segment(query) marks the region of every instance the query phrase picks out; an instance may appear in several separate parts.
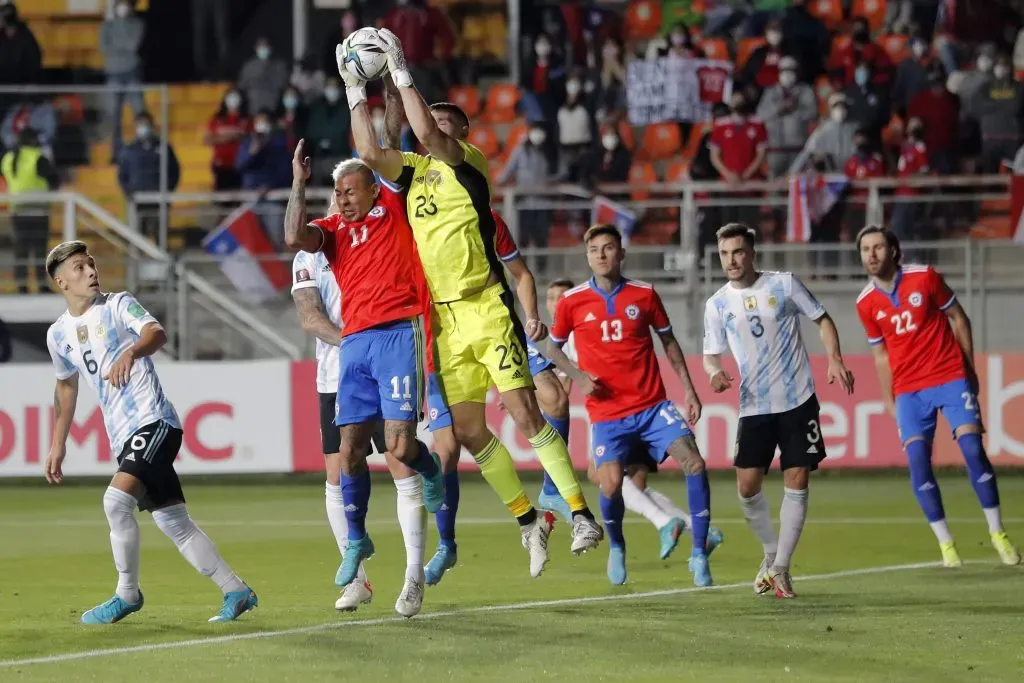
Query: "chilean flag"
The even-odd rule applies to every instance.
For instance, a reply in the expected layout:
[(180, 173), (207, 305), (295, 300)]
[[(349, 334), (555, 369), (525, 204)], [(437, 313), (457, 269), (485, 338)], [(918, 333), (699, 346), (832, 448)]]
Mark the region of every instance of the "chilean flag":
[(225, 275), (238, 290), (245, 300), (257, 304), (277, 297), (278, 293), (292, 282), (289, 267), (277, 258), (277, 252), (266, 236), (260, 218), (251, 210), (252, 204), (238, 208), (214, 231), (203, 240), (204, 250), (215, 257)]
[(626, 207), (603, 196), (598, 195), (594, 197), (591, 218), (591, 225), (608, 224), (616, 226), (622, 235), (623, 247), (627, 247), (632, 233), (637, 223), (636, 215)]
[(787, 242), (806, 242), (810, 240), (812, 222), (819, 220), (840, 200), (848, 187), (849, 181), (844, 174), (829, 174), (812, 178), (802, 175), (791, 175), (789, 182), (787, 236)]

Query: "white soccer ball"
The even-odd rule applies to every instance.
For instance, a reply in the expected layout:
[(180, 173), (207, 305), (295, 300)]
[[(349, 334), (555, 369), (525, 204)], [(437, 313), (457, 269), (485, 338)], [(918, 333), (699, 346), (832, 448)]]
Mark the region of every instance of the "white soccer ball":
[(370, 81), (381, 77), (387, 68), (387, 54), (377, 45), (378, 35), (377, 29), (370, 27), (364, 27), (355, 31), (346, 38), (343, 44), (344, 51), (343, 64), (349, 73), (365, 81)]

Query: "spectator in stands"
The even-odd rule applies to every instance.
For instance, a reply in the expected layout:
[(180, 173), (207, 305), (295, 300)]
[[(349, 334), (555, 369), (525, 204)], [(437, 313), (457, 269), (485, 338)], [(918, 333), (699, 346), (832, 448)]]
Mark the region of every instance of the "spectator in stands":
[[(688, 171), (689, 178), (695, 181), (720, 181), (721, 177), (711, 160), (711, 138), (716, 121), (729, 119), (731, 112), (728, 105), (720, 101), (711, 107), (711, 119), (701, 124), (703, 132)], [(722, 219), (723, 207), (713, 206), (704, 207), (698, 214), (698, 233), (699, 259), (703, 259), (706, 247), (717, 242), (716, 232), (726, 221)], [(709, 193), (703, 193), (698, 196), (703, 199), (708, 197)]]
[(581, 163), (583, 158), (591, 147), (596, 124), (592, 115), (587, 108), (582, 90), (582, 83), (578, 74), (573, 74), (566, 82), (566, 101), (558, 111), (557, 118), (560, 163), (567, 169), (568, 180), (574, 182), (579, 180)]
[(16, 143), (0, 160), (0, 172), (7, 183), (7, 192), (12, 195), (11, 208), (14, 239), (14, 280), (19, 293), (28, 294), (28, 263), (33, 261), (37, 292), (46, 291), (47, 281), (44, 264), (49, 238), (49, 206), (45, 204), (33, 204), (16, 200), (19, 194), (49, 191), (56, 188), (59, 180), (54, 166), (44, 153), (35, 130), (25, 126), (19, 133)]
[(779, 64), (783, 57), (781, 47), (783, 38), (781, 20), (773, 19), (767, 23), (764, 36), (767, 43), (756, 48), (750, 55), (738, 79), (741, 86), (747, 89), (755, 88), (758, 96), (767, 89), (776, 85), (779, 80)]
[(537, 121), (539, 117), (552, 125), (556, 120), (558, 110), (565, 98), (566, 67), (564, 52), (555, 45), (548, 35), (542, 33), (535, 39), (533, 52), (526, 55), (524, 60), (521, 83), (524, 93), (522, 105), (530, 121)]
[[(232, 43), (229, 37), (229, 24), (231, 0), (192, 0), (192, 20), (193, 36), (192, 43), (194, 68), (201, 79), (210, 79), (218, 70), (223, 68), (227, 60)], [(212, 38), (217, 54), (217, 64), (212, 68), (208, 61), (208, 48), (207, 35), (211, 27), (213, 32)]]
[(604, 183), (624, 183), (628, 182), (630, 168), (632, 161), (632, 155), (622, 142), (617, 132), (612, 128), (607, 128), (602, 132), (599, 146), (593, 147), (582, 163), (581, 181), (584, 186), (593, 189)]
[(210, 120), (204, 138), (204, 144), (212, 146), (213, 150), (212, 163), (212, 170), (214, 177), (214, 188), (217, 192), (241, 189), (241, 179), (235, 165), (241, 141), (248, 135), (251, 129), (251, 122), (243, 93), (236, 89), (232, 89), (224, 96), (219, 110)]
[(831, 37), (823, 22), (809, 12), (807, 6), (813, 0), (793, 0), (791, 5), (786, 11), (782, 19), (783, 43), (783, 52), (796, 58), (803, 69), (804, 78), (812, 84), (821, 74), (825, 73), (825, 66), (831, 47)]
[(908, 116), (920, 122), (923, 137), (920, 141), (927, 150), (929, 157), (929, 167), (941, 174), (953, 174), (958, 167), (957, 160), (958, 145), (960, 137), (960, 103), (957, 97), (948, 91), (945, 86), (945, 77), (941, 66), (936, 64), (928, 77), (927, 87), (912, 98), (907, 111)]
[(329, 32), (324, 41), (321, 49), (318, 67), (325, 76), (337, 73), (336, 48), (345, 38), (363, 25), (357, 7), (351, 7), (341, 13), (338, 27)]
[(986, 43), (979, 46), (974, 69), (963, 72), (956, 87), (950, 86), (950, 90), (959, 96), (963, 107), (964, 116), (975, 116), (972, 108), (978, 96), (992, 77), (992, 71), (996, 54), (996, 46), (991, 43)]
[(8, 110), (0, 127), (0, 141), (5, 149), (14, 149), (23, 130), (30, 128), (34, 131), (39, 144), (48, 158), (53, 159), (53, 145), (56, 137), (58, 126), (58, 116), (56, 110), (50, 102), (44, 99), (38, 99), (38, 103), (34, 104), (37, 96), (27, 95), (22, 95), (23, 101)]
[(280, 104), (277, 110), (277, 126), (286, 133), (286, 146), (293, 150), (299, 139), (304, 139), (308, 123), (309, 108), (303, 103), (301, 93), (293, 86), (288, 86), (283, 93)]
[[(539, 188), (561, 181), (565, 176), (559, 169), (555, 147), (550, 142), (546, 128), (543, 123), (532, 123), (526, 138), (513, 151), (505, 167), (498, 176), (497, 183), (503, 185), (513, 182), (515, 186), (526, 188)], [(532, 246), (543, 249), (547, 248), (552, 215), (551, 209), (532, 208), (538, 204), (537, 197), (526, 195), (520, 205), (518, 242), (523, 248)], [(546, 271), (547, 259), (545, 255), (536, 260), (536, 271), (541, 274)]]
[(626, 73), (624, 63), (622, 59), (622, 46), (614, 39), (609, 37), (603, 41), (599, 62), (599, 76), (597, 88), (594, 93), (594, 98), (596, 103), (595, 114), (597, 121), (603, 124), (625, 110), (626, 102)]
[(679, 23), (670, 30), (667, 43), (658, 47), (656, 57), (674, 57), (680, 59), (704, 58), (704, 52), (700, 47), (695, 45), (689, 28), (684, 23)]
[(123, 139), (121, 125), (123, 108), (126, 98), (132, 109), (133, 115), (137, 116), (144, 108), (142, 92), (136, 89), (126, 90), (140, 85), (143, 79), (142, 64), (139, 51), (145, 32), (145, 22), (134, 13), (134, 0), (119, 0), (114, 7), (114, 15), (103, 22), (100, 28), (100, 49), (104, 58), (107, 84), (113, 89), (112, 143), (114, 163), (123, 145)]
[(932, 53), (930, 45), (922, 35), (916, 34), (911, 40), (911, 54), (898, 65), (895, 80), (892, 91), (892, 103), (897, 112), (905, 113), (910, 103), (918, 93), (928, 88), (932, 74), (937, 66), (945, 81), (945, 76), (941, 66)]
[(854, 82), (846, 88), (844, 92), (851, 120), (859, 126), (871, 131), (876, 143), (880, 143), (882, 130), (888, 125), (892, 115), (891, 104), (888, 87), (879, 85), (873, 78), (873, 67), (869, 61), (861, 61), (854, 70)]
[(1004, 54), (996, 58), (993, 68), (992, 78), (982, 90), (977, 99), (976, 110), (981, 133), (983, 173), (998, 173), (1004, 160), (1013, 159), (1020, 143), (1020, 127), (1021, 119), (1024, 115), (1024, 95), (1020, 84), (1014, 79), (1009, 56)]
[(768, 136), (768, 169), (771, 177), (778, 177), (786, 174), (802, 147), (818, 117), (818, 106), (816, 97), (811, 87), (798, 81), (796, 60), (791, 57), (784, 57), (779, 63), (778, 84), (770, 87), (765, 91), (758, 106), (757, 115), (764, 123)]
[[(731, 115), (727, 118), (716, 120), (709, 141), (711, 162), (723, 181), (735, 186), (740, 186), (748, 181), (762, 179), (767, 150), (767, 132), (763, 123), (753, 116), (754, 110), (742, 93), (734, 92), (729, 101)], [(739, 207), (729, 215), (723, 216), (723, 220), (743, 222), (749, 225), (756, 225), (760, 209), (756, 205)], [(750, 194), (733, 192), (729, 197), (746, 198)]]
[(881, 89), (887, 89), (891, 86), (893, 65), (891, 59), (885, 49), (872, 40), (868, 20), (863, 17), (854, 17), (850, 43), (837, 51), (831, 67), (833, 79), (844, 86), (856, 83), (856, 70), (863, 64), (867, 64), (870, 70), (871, 83)]
[[(873, 131), (865, 126), (856, 130), (854, 138), (854, 153), (846, 162), (843, 172), (851, 182), (861, 182), (874, 178), (881, 178), (886, 176), (885, 163), (881, 154), (877, 152)], [(862, 187), (851, 190), (849, 194), (849, 208), (846, 216), (849, 235), (853, 235), (866, 224), (866, 214), (868, 190)]]
[(455, 39), (450, 23), (442, 10), (429, 4), (426, 0), (399, 0), (396, 6), (384, 16), (383, 25), (395, 34), (401, 42), (408, 68), (418, 88), (428, 103), (444, 100), (448, 85), (445, 68), (452, 55)]
[(821, 172), (834, 171), (843, 169), (847, 161), (855, 151), (854, 140), (857, 124), (850, 119), (846, 98), (842, 93), (834, 93), (829, 96), (829, 117), (820, 122), (805, 144), (803, 149), (789, 170), (791, 174), (801, 172), (810, 160)]
[(309, 56), (295, 61), (289, 83), (299, 92), (303, 103), (307, 105), (311, 104), (323, 93), (324, 74), (316, 71), (314, 61)]
[(251, 111), (269, 110), (274, 111), (277, 107), (282, 93), (289, 81), (288, 67), (284, 62), (274, 57), (271, 45), (265, 37), (257, 38), (255, 46), (255, 56), (243, 65), (237, 85), (245, 92)]
[[(118, 158), (118, 181), (123, 192), (129, 200), (136, 192), (149, 192), (165, 190), (172, 193), (180, 181), (180, 169), (177, 157), (170, 143), (162, 140), (157, 136), (152, 117), (144, 111), (136, 116), (135, 123), (136, 135), (135, 140), (124, 148)], [(156, 239), (159, 229), (157, 216), (152, 215), (140, 216), (140, 231), (151, 239)], [(167, 160), (166, 188), (161, 188), (161, 151), (166, 150)]]
[(326, 82), (323, 96), (311, 105), (307, 133), (307, 148), (313, 155), (313, 179), (319, 183), (326, 183), (334, 166), (341, 160), (352, 156), (350, 138), (351, 122), (349, 109), (344, 97), (340, 82), (337, 77), (329, 77)]
[(265, 109), (258, 112), (253, 119), (252, 132), (243, 139), (240, 145), (236, 159), (236, 168), (241, 176), (243, 190), (267, 190), (286, 187), (290, 184), (290, 158), (285, 132), (274, 127), (272, 111)]
[[(926, 175), (930, 172), (929, 159), (929, 151), (925, 142), (924, 127), (920, 119), (912, 118), (908, 122), (906, 139), (901, 147), (897, 168), (897, 178), (909, 178)], [(912, 198), (919, 194), (920, 190), (900, 184), (895, 193), (898, 199), (892, 207), (891, 228), (903, 243), (925, 237), (919, 232), (920, 222), (923, 217), (924, 205)]]
[[(0, 85), (39, 84), (42, 67), (42, 59), (39, 45), (34, 35), (27, 25), (22, 21), (14, 4), (0, 5)], [(6, 108), (0, 100), (0, 111)], [(10, 96), (2, 96), (1, 101)]]

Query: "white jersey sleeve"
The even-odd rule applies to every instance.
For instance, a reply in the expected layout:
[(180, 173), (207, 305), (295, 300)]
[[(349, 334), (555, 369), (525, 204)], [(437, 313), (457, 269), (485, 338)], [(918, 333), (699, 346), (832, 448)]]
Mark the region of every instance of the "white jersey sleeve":
[(50, 327), (47, 333), (47, 347), (50, 354), (55, 373), (58, 380), (65, 380), (78, 373), (78, 369), (71, 360), (69, 356), (72, 348), (66, 342), (62, 324), (63, 316)]
[(314, 255), (304, 251), (298, 251), (293, 259), (292, 272), (292, 283), (291, 292), (294, 294), (297, 290), (305, 288), (317, 288), (317, 275), (314, 264)]
[(818, 320), (826, 314), (826, 310), (822, 304), (815, 298), (798, 277), (790, 273), (785, 273), (788, 285), (786, 295), (794, 304), (800, 313), (814, 321)]
[(726, 303), (715, 295), (706, 302), (704, 320), (703, 355), (720, 355), (729, 350), (729, 346), (723, 317), (720, 308)]
[(125, 327), (140, 336), (142, 331), (148, 324), (159, 324), (156, 318), (150, 314), (130, 293), (124, 292), (111, 296), (111, 302), (115, 308), (115, 314)]

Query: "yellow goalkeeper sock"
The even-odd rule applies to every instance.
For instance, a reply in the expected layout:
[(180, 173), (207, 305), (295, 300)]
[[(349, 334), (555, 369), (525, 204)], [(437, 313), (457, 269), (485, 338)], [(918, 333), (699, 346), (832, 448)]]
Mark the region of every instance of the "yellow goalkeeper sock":
[(587, 505), (584, 497), (565, 442), (549, 423), (545, 423), (544, 427), (533, 437), (529, 439), (543, 467), (557, 487), (560, 494), (570, 507), (573, 512), (579, 512), (587, 510)]
[(493, 438), (489, 444), (479, 453), (474, 455), (484, 478), (522, 525), (533, 521), (536, 516), (533, 506), (526, 494), (521, 481), (517, 474), (513, 460), (507, 449), (497, 438)]

